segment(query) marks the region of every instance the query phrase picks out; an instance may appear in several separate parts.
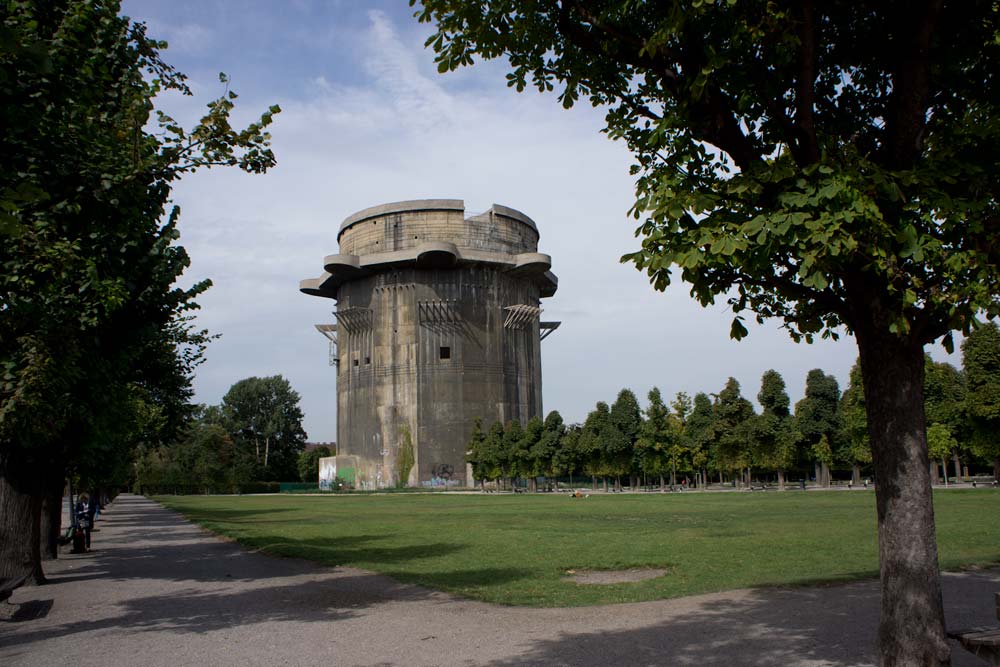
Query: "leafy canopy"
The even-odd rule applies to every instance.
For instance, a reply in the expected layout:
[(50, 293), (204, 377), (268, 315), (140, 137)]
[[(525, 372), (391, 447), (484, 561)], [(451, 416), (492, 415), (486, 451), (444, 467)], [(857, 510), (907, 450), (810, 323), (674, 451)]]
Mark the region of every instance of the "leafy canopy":
[(989, 323), (972, 331), (962, 344), (963, 364), (967, 382), (966, 406), (972, 426), (972, 442), (974, 450), (981, 455), (995, 460), (995, 474), (1000, 471), (1000, 440), (997, 436), (1000, 431), (1000, 329), (994, 323)]
[(781, 319), (794, 339), (835, 336), (840, 324), (856, 331), (874, 319), (874, 326), (922, 345), (941, 337), (950, 349), (952, 329), (968, 330), (978, 313), (1000, 313), (1000, 180), (1000, 102), (996, 80), (1000, 67), (1000, 12), (985, 0), (914, 6), (906, 2), (885, 3), (664, 0), (421, 0), (418, 19), (437, 25), (427, 44), (435, 50), (441, 72), (472, 64), (476, 57), (508, 59), (510, 87), (557, 91), (565, 108), (584, 98), (607, 111), (605, 132), (626, 142), (635, 157), (636, 201), (631, 213), (641, 222), (642, 249), (622, 258), (647, 272), (656, 289), (667, 288), (677, 270), (703, 305), (723, 295), (737, 314), (730, 333), (737, 339), (746, 335), (743, 311)]
[(273, 107), (242, 131), (228, 122), (236, 95), (230, 91), (210, 103), (202, 121), (189, 132), (161, 113), (149, 128), (156, 94), (169, 89), (190, 95), (184, 76), (162, 61), (159, 51), (167, 45), (147, 37), (145, 26), (120, 16), (118, 1), (56, 0), (52, 2), (6, 2), (0, 28), (0, 281), (0, 457), (39, 463), (64, 463), (84, 449), (92, 460), (115, 462), (139, 432), (154, 424), (178, 431), (190, 396), (189, 377), (208, 338), (185, 319), (208, 281), (183, 290), (173, 284), (188, 264), (187, 254), (177, 244), (177, 209), (166, 215), (171, 185), (181, 175), (203, 167), (236, 166), (250, 172), (263, 172), (275, 163), (265, 128), (279, 108)]

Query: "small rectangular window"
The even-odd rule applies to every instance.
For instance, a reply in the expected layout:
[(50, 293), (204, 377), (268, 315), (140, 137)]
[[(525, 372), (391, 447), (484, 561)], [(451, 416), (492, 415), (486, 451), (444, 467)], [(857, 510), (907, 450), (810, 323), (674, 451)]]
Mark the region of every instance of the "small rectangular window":
[(359, 366), (359, 363), (358, 359), (354, 359), (353, 362), (353, 366), (355, 367)]
[(365, 364), (368, 365), (371, 363), (371, 358), (367, 356), (365, 358)]
[(440, 349), (440, 359), (451, 359), (451, 348), (443, 345)]

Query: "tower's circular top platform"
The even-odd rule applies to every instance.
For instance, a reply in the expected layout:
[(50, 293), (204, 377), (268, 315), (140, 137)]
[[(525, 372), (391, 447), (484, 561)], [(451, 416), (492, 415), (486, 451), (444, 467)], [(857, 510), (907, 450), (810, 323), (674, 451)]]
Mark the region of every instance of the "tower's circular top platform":
[[(338, 234), (338, 240), (347, 229), (370, 219), (396, 214), (432, 211), (465, 211), (464, 199), (423, 199), (386, 203), (370, 207), (354, 213), (349, 216), (342, 222)], [(516, 209), (494, 203), (487, 212), (469, 219), (479, 218), (492, 213), (516, 220), (528, 226), (538, 235), (538, 227), (531, 218)]]
[(483, 213), (466, 217), (464, 201), (457, 199), (427, 199), (387, 203), (367, 208), (350, 215), (343, 221), (337, 236), (338, 252), (324, 257), (324, 274), (318, 278), (301, 281), (299, 290), (311, 295), (336, 298), (341, 284), (381, 272), (406, 267), (425, 269), (449, 269), (475, 265), (490, 266), (537, 283), (542, 297), (550, 296), (556, 292), (558, 281), (551, 271), (551, 257), (538, 251), (539, 232), (534, 221), (519, 210), (496, 204)]

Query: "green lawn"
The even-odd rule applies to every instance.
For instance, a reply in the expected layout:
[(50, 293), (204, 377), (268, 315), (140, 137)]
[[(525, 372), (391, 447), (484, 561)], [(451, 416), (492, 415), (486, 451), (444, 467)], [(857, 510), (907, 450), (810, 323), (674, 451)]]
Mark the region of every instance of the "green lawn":
[[(877, 576), (877, 544), (874, 493), (862, 491), (847, 492), (701, 493), (602, 496), (574, 500), (566, 495), (463, 495), (459, 494), (338, 496), (162, 497), (156, 499), (215, 532), (276, 555), (300, 557), (330, 565), (346, 565), (380, 572), (401, 580), (505, 605), (568, 606), (657, 599), (752, 586), (825, 582)], [(934, 492), (941, 566), (945, 569), (1000, 562), (1000, 491), (984, 489)], [(610, 585), (581, 585), (566, 580), (566, 570), (631, 568), (647, 566), (668, 567), (668, 574), (646, 582)]]

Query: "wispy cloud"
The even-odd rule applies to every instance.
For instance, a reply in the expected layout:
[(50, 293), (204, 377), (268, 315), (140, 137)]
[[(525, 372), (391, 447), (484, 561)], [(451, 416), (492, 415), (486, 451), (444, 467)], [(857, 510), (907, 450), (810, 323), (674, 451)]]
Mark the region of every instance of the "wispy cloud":
[(168, 42), (172, 52), (179, 52), (189, 55), (200, 55), (209, 50), (215, 38), (215, 31), (205, 26), (193, 23), (189, 23), (181, 25), (175, 25), (159, 23), (157, 27), (158, 32)]
[(378, 89), (386, 95), (406, 123), (422, 128), (435, 126), (450, 125), (455, 121), (454, 100), (443, 89), (438, 80), (433, 80), (421, 74), (417, 55), (407, 48), (384, 12), (373, 10), (368, 13), (371, 24), (370, 34), (372, 47), (365, 62), (366, 69), (371, 74)]

